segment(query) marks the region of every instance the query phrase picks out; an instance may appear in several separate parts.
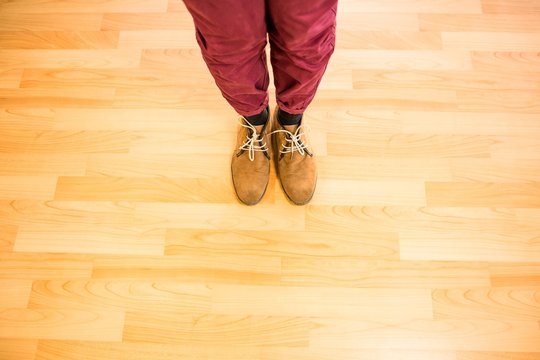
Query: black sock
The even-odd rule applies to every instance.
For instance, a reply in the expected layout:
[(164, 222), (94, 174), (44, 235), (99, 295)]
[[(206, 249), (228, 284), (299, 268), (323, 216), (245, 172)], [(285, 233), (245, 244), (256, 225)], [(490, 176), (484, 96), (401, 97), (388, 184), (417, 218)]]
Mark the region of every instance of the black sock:
[(260, 113), (255, 115), (249, 116), (244, 116), (244, 117), (250, 124), (254, 126), (263, 125), (268, 121), (269, 115), (268, 107), (267, 107)]
[(303, 115), (304, 114), (291, 114), (279, 109), (278, 116), (278, 120), (281, 125), (296, 125), (300, 123), (302, 119)]

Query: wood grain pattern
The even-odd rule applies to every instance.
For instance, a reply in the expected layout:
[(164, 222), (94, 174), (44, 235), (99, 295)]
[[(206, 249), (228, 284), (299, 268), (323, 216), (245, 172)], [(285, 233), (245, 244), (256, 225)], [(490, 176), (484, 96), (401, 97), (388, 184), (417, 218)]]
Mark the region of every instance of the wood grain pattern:
[[(311, 332), (311, 340), (323, 346), (336, 346), (346, 348), (361, 348), (371, 346), (383, 346), (386, 338), (392, 338), (392, 347), (398, 349), (425, 349), (423, 350), (446, 348), (473, 351), (510, 351), (515, 348), (525, 352), (536, 352), (540, 350), (537, 321), (524, 321), (470, 320), (431, 320), (372, 322), (361, 320), (343, 320), (319, 318), (315, 320), (317, 328)], [(418, 337), (419, 332), (423, 333), (422, 337)]]
[(15, 242), (16, 237), (17, 233), (17, 226), (7, 224), (4, 224), (0, 225), (0, 247), (1, 251), (6, 252), (7, 252), (11, 251)]
[(444, 48), (449, 49), (455, 48), (460, 49), (468, 49), (482, 51), (511, 51), (522, 52), (534, 51), (538, 48), (540, 43), (537, 33), (518, 33), (518, 32), (494, 34), (491, 32), (470, 32), (450, 32), (442, 34), (442, 43)]
[(150, 279), (146, 280), (136, 279), (82, 279), (66, 281), (62, 280), (48, 280), (34, 281), (31, 296), (27, 301), (29, 308), (38, 309), (51, 307), (56, 308), (66, 308), (82, 310), (139, 311), (154, 311), (156, 306), (156, 299), (159, 299), (159, 308), (163, 311), (167, 311), (203, 314), (210, 311), (212, 291), (209, 287), (201, 284), (180, 283), (174, 279)]
[(473, 51), (471, 54), (472, 64), (475, 69), (489, 69), (496, 70), (506, 66), (511, 68), (511, 71), (527, 71), (540, 72), (540, 58), (536, 52), (507, 52), (499, 51), (495, 52), (483, 51)]
[(0, 3), (0, 11), (7, 13), (59, 13), (92, 13), (115, 12), (127, 12), (131, 13), (146, 12), (164, 12), (167, 8), (168, 0), (157, 0), (150, 3), (145, 1), (137, 0), (110, 0), (102, 2), (84, 4), (70, 1), (67, 5), (64, 1), (58, 0), (54, 0), (47, 3), (47, 6), (41, 6), (41, 0), (23, 0), (16, 3), (10, 2), (4, 2)]
[[(20, 87), (25, 89), (38, 88), (54, 88), (78, 84), (82, 81), (88, 86), (115, 88), (148, 87), (158, 88), (164, 86), (173, 86), (180, 83), (189, 84), (203, 88), (210, 88), (215, 85), (207, 75), (202, 73), (200, 67), (197, 71), (193, 71), (195, 67), (191, 67), (171, 75), (168, 70), (160, 69), (124, 69), (120, 70), (108, 69), (73, 69), (69, 70), (61, 69), (26, 69), (20, 78)], [(86, 111), (96, 109), (88, 109), (87, 107)], [(67, 111), (74, 110), (68, 108)]]
[(5, 339), (0, 339), (0, 358), (5, 359), (31, 360), (35, 360), (36, 349), (37, 351), (38, 340)]
[(52, 199), (56, 188), (57, 178), (48, 176), (0, 176), (0, 200), (6, 200), (15, 198), (20, 199), (33, 199), (48, 200)]
[(476, 32), (480, 31), (489, 32), (518, 32), (522, 33), (531, 32), (540, 32), (540, 26), (538, 23), (538, 15), (525, 13), (521, 14), (499, 13), (484, 13), (480, 14), (419, 14), (418, 17), (419, 28), (423, 31), (460, 32), (471, 31)]
[(328, 133), (328, 153), (332, 155), (352, 155), (360, 157), (379, 157), (384, 158), (388, 156), (396, 158), (410, 158), (414, 157), (427, 158), (432, 157), (441, 158), (450, 157), (485, 158), (490, 156), (490, 147), (493, 142), (488, 136), (476, 135), (449, 135), (427, 134), (398, 134), (394, 135), (378, 134), (359, 134), (351, 135), (336, 133)]
[[(101, 22), (101, 30), (125, 31), (146, 30), (191, 30), (193, 25), (193, 21), (189, 13), (183, 10), (174, 12), (169, 10), (165, 13), (151, 12), (141, 12), (137, 13), (119, 12), (103, 13), (103, 18)], [(170, 1), (169, 6), (172, 4), (182, 4), (177, 1)]]
[(495, 264), (490, 267), (490, 271), (491, 281), (494, 287), (525, 286), (540, 286), (540, 266), (536, 263), (520, 263), (512, 262), (510, 263)]
[(516, 320), (533, 321), (537, 320), (540, 309), (538, 299), (540, 295), (539, 289), (532, 287), (511, 287), (507, 288), (503, 287), (495, 288), (457, 289), (439, 289), (433, 291), (433, 310), (435, 319), (458, 319), (477, 318), (507, 320)]
[(337, 226), (359, 231), (390, 231), (394, 232), (407, 231), (437, 231), (443, 234), (449, 231), (469, 231), (476, 230), (481, 231), (492, 230), (496, 232), (510, 232), (518, 228), (524, 231), (537, 232), (539, 211), (535, 208), (514, 209), (508, 208), (468, 207), (434, 207), (376, 206), (321, 206), (311, 206), (306, 215), (306, 227), (311, 230), (330, 230), (333, 226)]
[[(400, 231), (400, 253), (402, 258), (409, 260), (434, 259), (445, 261), (473, 261), (477, 260), (490, 261), (497, 261), (536, 262), (540, 261), (540, 249), (535, 240), (537, 231), (525, 231), (515, 230), (511, 232), (500, 231), (496, 233), (472, 231), (448, 231), (444, 233), (440, 233), (433, 231)], [(471, 243), (471, 239), (476, 240)]]
[(253, 232), (244, 230), (210, 230), (188, 229), (169, 229), (166, 234), (165, 255), (196, 254), (241, 254), (274, 255), (278, 254), (290, 257), (342, 257), (394, 259), (398, 257), (398, 243), (396, 234), (387, 232), (372, 232), (342, 231), (338, 232), (273, 230)]
[(56, 186), (55, 200), (73, 200), (78, 201), (82, 200), (93, 201), (107, 200), (118, 201), (183, 202), (206, 202), (210, 200), (220, 203), (228, 203), (234, 201), (234, 194), (224, 190), (229, 186), (229, 179), (205, 179), (145, 178), (95, 177), (84, 176), (86, 177), (59, 177)]
[(529, 184), (495, 183), (464, 183), (454, 182), (450, 183), (444, 182), (426, 182), (426, 194), (428, 206), (456, 206), (460, 207), (469, 206), (490, 206), (497, 207), (538, 208), (540, 205), (540, 184), (534, 182)]
[(440, 33), (434, 32), (406, 32), (402, 31), (398, 33), (387, 31), (347, 31), (341, 30), (337, 32), (337, 46), (343, 49), (404, 49), (427, 50), (434, 50), (442, 48), (442, 43)]
[(3, 31), (89, 31), (99, 31), (102, 26), (102, 21), (103, 15), (99, 13), (45, 13), (12, 13), (2, 11), (0, 14), (0, 30)]
[[(295, 347), (308, 345), (311, 330), (316, 326), (308, 317), (264, 316), (228, 315), (195, 315), (183, 313), (159, 312), (155, 311), (151, 313), (131, 312), (126, 313), (126, 321), (124, 333), (124, 340), (130, 342), (145, 340), (158, 343), (167, 343), (174, 342), (180, 344), (192, 343), (202, 345), (232, 345), (236, 344), (246, 346), (288, 346)], [(145, 334), (144, 339), (139, 338), (143, 329), (148, 329), (151, 333)]]
[(121, 341), (124, 322), (124, 312), (98, 311), (91, 311), (48, 309), (2, 309), (0, 312), (0, 334), (2, 338), (54, 339), (70, 339), (112, 341)]
[(95, 132), (65, 131), (26, 131), (15, 130), (11, 131), (4, 131), (0, 134), (2, 137), (2, 142), (0, 145), (0, 153), (73, 153), (77, 154), (84, 153), (100, 152), (115, 153), (125, 153), (129, 151), (129, 145), (135, 137), (135, 134), (127, 132), (95, 131)]
[(80, 176), (85, 174), (86, 168), (86, 156), (79, 154), (39, 154), (33, 153), (0, 153), (0, 176), (54, 176)]
[(21, 279), (32, 280), (42, 278), (52, 279), (75, 278), (90, 278), (93, 268), (92, 259), (86, 255), (46, 254), (20, 253), (10, 252), (2, 252), (0, 255), (0, 279)]
[(25, 308), (28, 306), (28, 302), (32, 284), (31, 280), (22, 280), (2, 279), (0, 282), (0, 292), (2, 293), (2, 297), (0, 299), (0, 308)]
[[(283, 287), (229, 286), (221, 285), (212, 289), (212, 310), (217, 313), (229, 315), (238, 315), (242, 314), (255, 315), (288, 316), (319, 317), (372, 319), (378, 321), (382, 319), (402, 320), (424, 318), (432, 318), (431, 294), (424, 289), (367, 289), (314, 287), (310, 288), (296, 287)], [(268, 308), (265, 299), (275, 296), (275, 302), (270, 310)], [(408, 312), (402, 311), (402, 307), (406, 307)]]
[(531, 13), (538, 14), (540, 11), (540, 7), (535, 1), (521, 0), (504, 1), (498, 0), (482, 0), (482, 8), (483, 12), (488, 13), (503, 13), (518, 14)]
[(56, 49), (52, 50), (42, 49), (2, 49), (0, 52), (0, 70), (8, 69), (33, 68), (45, 69), (46, 68), (134, 68), (138, 67), (141, 57), (141, 51), (137, 49)]
[(483, 352), (461, 352), (457, 351), (457, 360), (520, 360), (532, 360), (537, 359), (540, 355), (538, 352), (534, 353), (530, 353), (520, 352), (521, 353), (513, 352), (495, 352), (491, 351)]
[[(337, 360), (540, 360), (540, 4), (536, 0), (338, 0), (336, 48), (315, 98), (305, 115), (318, 162), (318, 187), (310, 205), (293, 207), (284, 195), (273, 167), (265, 198), (254, 208), (238, 204), (230, 176), (230, 161), (238, 127), (238, 116), (222, 97), (200, 54), (192, 19), (182, 0), (0, 0), (0, 360)], [(271, 84), (269, 92), (273, 109), (276, 90)]]
[(143, 226), (135, 226), (128, 228), (111, 225), (74, 224), (76, 225), (64, 226), (59, 229), (56, 225), (20, 226), (17, 235), (17, 241), (14, 247), (15, 252), (30, 252), (35, 251), (51, 253), (84, 253), (97, 254), (101, 253), (110, 254), (151, 254), (158, 255), (163, 253), (165, 229), (153, 229)]
[(19, 87), (23, 73), (23, 69), (6, 69), (8, 70), (2, 69), (4, 70), (0, 70), (0, 88), (9, 89), (15, 89)]
[(20, 31), (2, 31), (0, 34), (0, 48), (5, 49), (110, 49), (117, 48), (118, 44), (118, 32), (112, 31), (75, 31), (71, 32), (65, 31), (34, 31), (30, 32)]
[(343, 0), (340, 5), (343, 11), (353, 11), (373, 13), (432, 13), (480, 13), (481, 1), (477, 0), (469, 1), (462, 0), (448, 1), (438, 4), (432, 2), (427, 0), (411, 1), (410, 0), (397, 2), (390, 0), (385, 0), (381, 1), (371, 0), (361, 2), (357, 2), (353, 0)]
[(113, 278), (130, 279), (135, 278), (150, 279), (159, 277), (180, 280), (188, 282), (198, 281), (207, 282), (244, 283), (250, 284), (259, 282), (265, 284), (277, 285), (279, 283), (281, 267), (281, 259), (277, 256), (244, 255), (238, 256), (232, 261), (219, 255), (209, 255), (203, 258), (195, 255), (179, 255), (163, 257), (157, 256), (141, 256), (128, 257), (102, 256), (96, 258), (93, 263), (92, 278)]
[(438, 286), (449, 288), (470, 286), (475, 287), (481, 287), (490, 286), (490, 275), (486, 265), (470, 262), (447, 262), (439, 261), (430, 263), (414, 261), (368, 260), (355, 258), (343, 259), (317, 259), (283, 258), (282, 263), (282, 281), (283, 285), (300, 286), (332, 286), (337, 285), (345, 287), (376, 288), (430, 288)]

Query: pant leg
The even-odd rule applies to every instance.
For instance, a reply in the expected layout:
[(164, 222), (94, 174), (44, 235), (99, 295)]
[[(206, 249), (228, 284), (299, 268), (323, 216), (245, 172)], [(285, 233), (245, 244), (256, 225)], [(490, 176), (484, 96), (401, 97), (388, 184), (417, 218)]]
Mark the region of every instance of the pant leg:
[(287, 112), (294, 114), (303, 113), (314, 97), (335, 46), (335, 36), (337, 0), (267, 0), (268, 14), (268, 30), (271, 48), (271, 58), (278, 105)]
[(208, 67), (224, 97), (239, 114), (246, 116), (254, 115), (259, 113), (268, 105), (268, 94), (267, 90), (269, 81), (265, 49), (267, 42), (266, 32), (265, 0), (184, 0), (185, 5), (193, 17), (196, 30), (196, 37), (204, 59)]

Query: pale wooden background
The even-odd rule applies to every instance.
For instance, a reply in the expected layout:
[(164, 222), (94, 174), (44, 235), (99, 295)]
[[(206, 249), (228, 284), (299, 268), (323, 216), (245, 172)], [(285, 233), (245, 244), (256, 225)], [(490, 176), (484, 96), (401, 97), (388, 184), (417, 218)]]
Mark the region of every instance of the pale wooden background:
[(306, 114), (320, 161), (318, 190), (310, 206), (296, 207), (287, 202), (274, 175), (264, 201), (256, 207), (242, 206), (234, 198), (229, 170), (237, 123), (236, 115), (222, 99), (204, 65), (194, 39), (192, 21), (180, 0), (0, 0), (0, 359), (79, 360), (135, 359), (334, 360), (366, 359), (463, 360), (540, 359), (540, 2), (536, 0), (339, 0), (338, 45), (317, 98)]

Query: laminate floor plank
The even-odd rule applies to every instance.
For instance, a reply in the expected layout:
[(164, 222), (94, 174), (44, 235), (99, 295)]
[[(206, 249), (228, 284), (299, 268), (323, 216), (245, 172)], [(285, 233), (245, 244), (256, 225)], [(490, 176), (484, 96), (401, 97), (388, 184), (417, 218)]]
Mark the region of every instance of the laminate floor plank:
[[(241, 205), (235, 195), (230, 166), (242, 118), (228, 105), (203, 59), (193, 19), (182, 0), (0, 0), (0, 360), (290, 360), (540, 360), (540, 4), (535, 0), (338, 0), (335, 49), (304, 119), (317, 161), (317, 188), (309, 205), (294, 206), (284, 193), (272, 160), (266, 193), (257, 206)], [(269, 104), (272, 113), (276, 110), (275, 78), (269, 70)], [(264, 46), (270, 70), (271, 43)]]

